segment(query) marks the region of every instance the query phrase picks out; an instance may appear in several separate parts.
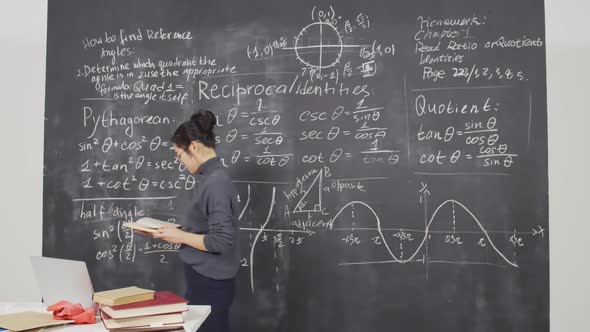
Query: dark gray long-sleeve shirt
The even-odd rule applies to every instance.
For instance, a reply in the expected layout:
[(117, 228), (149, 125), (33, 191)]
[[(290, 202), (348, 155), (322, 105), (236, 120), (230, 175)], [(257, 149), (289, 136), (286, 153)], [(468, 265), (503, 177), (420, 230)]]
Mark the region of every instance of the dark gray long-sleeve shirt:
[(185, 226), (186, 231), (198, 234), (204, 234), (204, 244), (209, 252), (202, 251), (189, 246), (183, 245), (180, 250), (180, 257), (184, 263), (192, 266), (194, 270), (203, 275), (215, 279), (226, 279), (235, 277), (239, 267), (239, 216), (237, 202), (237, 192), (231, 180), (219, 158), (217, 157), (208, 160), (200, 166), (197, 172), (198, 185), (194, 202), (188, 211)]

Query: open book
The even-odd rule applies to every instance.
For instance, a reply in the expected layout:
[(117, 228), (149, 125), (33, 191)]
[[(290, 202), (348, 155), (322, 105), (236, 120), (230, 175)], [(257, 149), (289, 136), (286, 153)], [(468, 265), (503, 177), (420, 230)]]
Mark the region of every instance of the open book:
[(170, 226), (171, 227), (181, 227), (181, 225), (160, 220), (148, 217), (143, 217), (145, 218), (141, 218), (134, 222), (123, 223), (123, 227), (146, 232), (151, 233), (155, 233), (158, 228)]

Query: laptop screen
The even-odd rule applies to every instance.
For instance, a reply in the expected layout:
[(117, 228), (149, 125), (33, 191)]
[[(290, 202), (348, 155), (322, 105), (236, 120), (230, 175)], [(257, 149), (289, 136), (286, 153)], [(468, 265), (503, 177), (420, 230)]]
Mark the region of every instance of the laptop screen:
[(44, 303), (49, 306), (62, 300), (65, 300), (74, 303), (79, 303), (85, 308), (95, 307), (92, 300), (93, 292), (93, 288), (85, 262), (45, 257), (33, 256), (31, 262), (36, 280)]

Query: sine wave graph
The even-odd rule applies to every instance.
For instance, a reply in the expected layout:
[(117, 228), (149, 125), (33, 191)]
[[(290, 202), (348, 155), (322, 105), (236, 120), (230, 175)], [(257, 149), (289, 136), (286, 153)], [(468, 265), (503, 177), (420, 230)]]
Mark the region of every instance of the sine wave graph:
[[(431, 227), (442, 208), (450, 204), (455, 204), (465, 211), (471, 218), (485, 237), (497, 256), (511, 266), (518, 268), (518, 264), (516, 262), (509, 260), (506, 256), (496, 245), (483, 225), (472, 211), (459, 201), (452, 199), (448, 199), (439, 205), (432, 214), (429, 219), (424, 231), (424, 235), (417, 248), (408, 258), (404, 259), (396, 255), (392, 250), (383, 232), (381, 220), (378, 215), (372, 207), (363, 201), (352, 201), (343, 206), (332, 219), (336, 222), (343, 212), (357, 205), (359, 205), (369, 210), (375, 219), (376, 225), (376, 230), (383, 240), (383, 244), (392, 260), (388, 261), (381, 261), (376, 263), (399, 263), (403, 264), (415, 261), (415, 257), (422, 251), (429, 238), (431, 231)], [(365, 264), (366, 262), (350, 262), (346, 263), (341, 263), (338, 265), (346, 265)]]
[[(504, 268), (508, 267), (519, 268), (516, 258), (516, 248), (513, 261), (504, 253), (490, 235), (490, 233), (510, 234), (510, 231), (489, 231), (472, 210), (459, 200), (453, 199), (447, 199), (438, 205), (430, 215), (428, 215), (428, 194), (421, 195), (420, 203), (424, 209), (424, 229), (392, 228), (385, 227), (379, 214), (369, 203), (359, 200), (350, 201), (337, 210), (329, 220), (330, 227), (323, 230), (292, 229), (288, 227), (284, 229), (276, 229), (270, 226), (277, 222), (273, 216), (277, 206), (277, 193), (275, 185), (270, 194), (270, 199), (264, 209), (264, 216), (259, 219), (262, 223), (259, 228), (240, 228), (244, 231), (253, 232), (251, 240), (247, 267), (250, 277), (250, 288), (254, 293), (255, 285), (255, 270), (258, 265), (255, 261), (255, 253), (265, 232), (306, 234), (311, 242), (318, 235), (323, 234), (332, 237), (343, 231), (375, 231), (383, 241), (379, 244), (385, 249), (381, 256), (388, 258), (377, 261), (367, 261), (362, 256), (357, 255), (357, 261), (345, 262), (338, 262), (336, 257), (334, 264), (341, 266), (351, 265), (384, 264), (392, 263), (405, 264), (413, 262), (421, 262), (426, 265), (434, 263), (490, 265)], [(480, 241), (479, 246), (486, 249), (486, 258), (488, 253), (495, 257), (500, 264), (487, 261), (450, 261), (429, 259), (429, 252), (440, 254), (437, 250), (429, 249), (429, 243), (435, 244), (436, 238), (431, 239), (431, 233), (454, 234), (458, 236), (462, 234), (469, 235), (476, 234)], [(314, 209), (304, 209), (300, 206), (307, 206), (309, 202), (302, 203), (317, 182), (321, 184), (321, 171), (312, 184), (303, 192), (302, 197), (297, 199), (297, 204), (293, 209), (293, 213), (303, 213), (310, 216), (314, 214), (324, 214), (325, 210), (322, 205), (322, 191), (318, 192), (318, 204), (311, 204)], [(393, 246), (391, 236), (388, 241), (386, 232), (391, 230), (402, 231), (412, 234), (424, 234), (411, 240), (411, 250), (405, 250), (411, 254), (404, 257), (404, 251), (400, 249), (400, 254), (396, 254)], [(355, 227), (353, 222), (353, 228), (337, 228), (346, 223), (347, 211), (351, 214), (352, 218), (358, 220), (361, 212), (368, 213), (362, 217), (362, 225), (367, 227)], [(441, 226), (444, 221), (449, 221), (442, 213), (445, 207), (452, 209), (453, 230), (437, 230), (435, 226)], [(248, 183), (245, 202), (238, 219), (243, 220), (246, 210), (251, 206), (251, 187)], [(469, 225), (470, 230), (461, 229), (455, 230), (455, 215), (462, 215), (463, 224)], [(544, 230), (538, 225), (539, 229), (531, 232), (518, 232), (524, 234), (543, 236)], [(466, 253), (468, 249), (462, 246), (456, 246), (457, 250)], [(515, 248), (518, 242), (513, 243), (512, 244)], [(402, 241), (400, 235), (400, 247)], [(514, 236), (518, 233), (514, 231)]]

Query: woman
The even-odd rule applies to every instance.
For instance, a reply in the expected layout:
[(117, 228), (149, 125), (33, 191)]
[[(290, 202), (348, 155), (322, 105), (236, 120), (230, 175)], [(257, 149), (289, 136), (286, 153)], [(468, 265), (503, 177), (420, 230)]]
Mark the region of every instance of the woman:
[(185, 296), (190, 305), (211, 305), (211, 313), (198, 331), (229, 332), (229, 311), (234, 295), (234, 280), (239, 268), (238, 211), (236, 189), (216, 153), (215, 146), (215, 137), (213, 129), (216, 124), (216, 119), (212, 112), (201, 110), (177, 128), (171, 139), (178, 159), (192, 174), (196, 174), (199, 183), (194, 201), (188, 212), (185, 231), (172, 227), (160, 228), (153, 236), (168, 242), (182, 244), (179, 255), (183, 261), (187, 288)]

